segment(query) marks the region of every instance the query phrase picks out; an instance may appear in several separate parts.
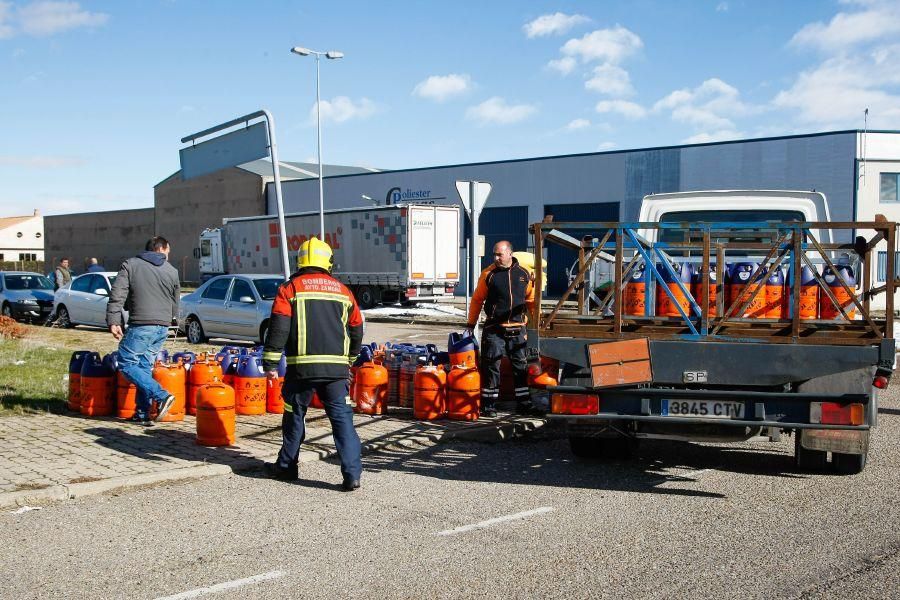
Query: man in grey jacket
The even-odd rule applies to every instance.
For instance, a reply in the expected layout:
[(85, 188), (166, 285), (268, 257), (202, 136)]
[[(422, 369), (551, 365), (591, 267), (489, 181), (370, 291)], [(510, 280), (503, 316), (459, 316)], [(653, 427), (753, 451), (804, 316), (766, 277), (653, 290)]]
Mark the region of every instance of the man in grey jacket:
[[(152, 376), (154, 361), (167, 337), (169, 327), (177, 316), (180, 293), (180, 284), (177, 270), (167, 260), (170, 250), (168, 240), (156, 235), (147, 242), (145, 252), (128, 259), (123, 263), (110, 292), (106, 318), (111, 333), (119, 342), (119, 363), (122, 374), (137, 387), (137, 411), (131, 420), (142, 425), (150, 425), (151, 402), (157, 405), (156, 421), (162, 419), (170, 409), (176, 397), (167, 392)], [(127, 330), (123, 333), (122, 309), (129, 310), (129, 321)]]

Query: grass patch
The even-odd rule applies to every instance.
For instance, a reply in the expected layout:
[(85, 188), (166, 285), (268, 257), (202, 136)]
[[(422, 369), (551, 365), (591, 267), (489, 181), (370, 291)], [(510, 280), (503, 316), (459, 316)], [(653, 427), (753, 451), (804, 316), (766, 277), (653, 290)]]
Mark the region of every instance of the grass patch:
[(50, 411), (55, 412), (63, 412), (68, 393), (68, 364), (71, 354), (71, 350), (48, 347), (41, 343), (24, 339), (0, 338), (0, 416)]

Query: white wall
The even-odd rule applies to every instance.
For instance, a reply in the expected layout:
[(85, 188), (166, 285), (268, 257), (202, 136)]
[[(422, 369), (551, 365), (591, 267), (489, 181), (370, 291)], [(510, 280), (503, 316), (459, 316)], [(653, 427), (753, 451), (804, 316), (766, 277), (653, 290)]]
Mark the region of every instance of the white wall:
[(33, 253), (37, 255), (37, 260), (44, 261), (44, 229), (42, 216), (35, 216), (0, 230), (0, 252), (3, 256), (3, 261), (19, 261), (19, 253)]

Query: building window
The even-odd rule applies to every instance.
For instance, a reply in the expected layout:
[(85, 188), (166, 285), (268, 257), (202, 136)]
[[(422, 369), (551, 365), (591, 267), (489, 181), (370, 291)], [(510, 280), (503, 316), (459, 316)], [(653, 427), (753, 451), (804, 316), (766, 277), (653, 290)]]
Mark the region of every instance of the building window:
[(19, 253), (19, 261), (36, 261), (38, 256), (34, 253)]
[(898, 193), (900, 186), (900, 173), (881, 173), (880, 176), (879, 202), (884, 203), (895, 203), (900, 202), (900, 193)]
[(23, 233), (21, 232), (17, 232), (16, 236), (18, 237), (16, 238), (21, 238), (23, 237)]
[(35, 234), (35, 238), (39, 239), (43, 235), (39, 232), (36, 232)]
[[(887, 252), (883, 251), (879, 251), (877, 254), (877, 282), (882, 283), (886, 281), (886, 264)], [(894, 279), (900, 278), (900, 252), (896, 252), (895, 255), (894, 272)]]
[(0, 255), (0, 262), (4, 261), (4, 256), (1, 252)]

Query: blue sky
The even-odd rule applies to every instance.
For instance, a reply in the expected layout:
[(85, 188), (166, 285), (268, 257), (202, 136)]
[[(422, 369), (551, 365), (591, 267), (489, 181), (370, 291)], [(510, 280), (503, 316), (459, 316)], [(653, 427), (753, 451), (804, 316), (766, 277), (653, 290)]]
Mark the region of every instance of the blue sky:
[(900, 3), (880, 0), (814, 1), (720, 0), (680, 2), (643, 0), (579, 2), (473, 1), (295, 2), (283, 1), (57, 1), (0, 0), (0, 93), (4, 114), (0, 145), (0, 216), (29, 213), (35, 207), (48, 214), (151, 206), (154, 185), (177, 170), (182, 136), (262, 107), (274, 112), (281, 160), (315, 160), (315, 64), (288, 52), (293, 45), (344, 51), (344, 60), (322, 62), (323, 146), (325, 162), (399, 168), (666, 145), (863, 127), (863, 108), (870, 108), (869, 128), (900, 128)]

